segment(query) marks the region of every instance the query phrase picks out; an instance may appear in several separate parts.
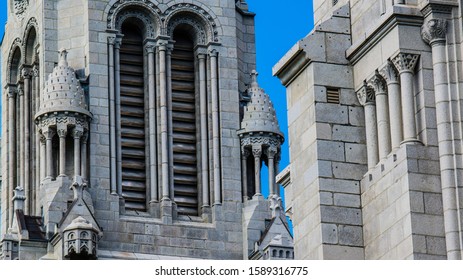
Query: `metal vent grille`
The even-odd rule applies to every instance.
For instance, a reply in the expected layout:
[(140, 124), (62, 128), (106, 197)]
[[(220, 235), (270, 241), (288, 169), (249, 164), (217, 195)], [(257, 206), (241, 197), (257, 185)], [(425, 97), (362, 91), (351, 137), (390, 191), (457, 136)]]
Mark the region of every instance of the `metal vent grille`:
[(327, 101), (328, 103), (339, 104), (340, 102), (340, 98), (339, 89), (333, 88), (327, 88)]

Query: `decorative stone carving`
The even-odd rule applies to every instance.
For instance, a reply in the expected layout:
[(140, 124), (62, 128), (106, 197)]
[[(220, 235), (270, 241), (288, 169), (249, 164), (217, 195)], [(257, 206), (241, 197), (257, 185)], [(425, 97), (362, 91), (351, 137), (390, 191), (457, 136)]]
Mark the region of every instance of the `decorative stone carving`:
[(399, 53), (397, 56), (392, 59), (393, 62), (396, 68), (398, 69), (399, 73), (402, 72), (414, 72), (414, 69), (418, 60), (419, 56), (418, 54), (403, 53)]
[(421, 29), (421, 34), (424, 41), (430, 45), (439, 43), (444, 44), (446, 40), (447, 28), (447, 21), (444, 19), (432, 19), (425, 21)]
[(397, 83), (399, 79), (398, 73), (392, 62), (389, 59), (387, 63), (380, 71), (379, 70), (380, 75), (384, 78), (387, 83)]
[[(156, 16), (150, 17), (152, 21), (151, 22), (156, 22), (156, 26), (161, 26), (159, 19), (159, 15), (161, 14), (161, 11), (153, 2), (144, 0), (117, 0), (111, 7), (108, 12), (107, 23), (107, 29), (113, 29), (117, 28), (116, 22), (119, 21), (119, 12), (123, 10), (125, 7), (132, 6), (138, 6), (142, 8), (140, 9), (149, 12), (144, 15), (152, 14)], [(150, 23), (151, 27), (150, 30), (156, 30), (153, 24)], [(135, 16), (136, 18), (136, 14), (132, 14)], [(144, 14), (142, 13), (137, 15)]]
[(357, 92), (357, 96), (359, 101), (362, 106), (364, 106), (368, 104), (374, 104), (375, 102), (375, 93), (372, 87), (370, 86), (365, 82), (363, 87)]
[(277, 147), (272, 145), (273, 146), (270, 146), (266, 149), (265, 154), (266, 154), (268, 158), (275, 158), (275, 156), (278, 152), (278, 148)]
[(21, 19), (22, 18), (24, 18), (26, 12), (29, 5), (29, 0), (14, 0), (14, 12), (17, 17)]
[(252, 149), (252, 153), (254, 157), (261, 157), (262, 153), (262, 147), (260, 146), (253, 146)]
[(388, 92), (387, 91), (387, 86), (383, 78), (379, 74), (377, 71), (374, 76), (370, 79), (368, 83), (372, 86), (376, 94), (376, 95), (380, 94)]
[(74, 219), (70, 225), (65, 228), (63, 232), (64, 254), (65, 258), (70, 259), (97, 259), (97, 248), (98, 236), (99, 230), (89, 222), (81, 216), (77, 217), (79, 218)]
[(122, 12), (119, 14), (117, 16), (115, 27), (117, 30), (121, 30), (122, 24), (129, 18), (136, 18), (142, 21), (143, 22), (146, 29), (145, 32), (146, 32), (145, 36), (148, 38), (155, 38), (156, 36), (156, 29), (154, 25), (154, 21), (152, 17), (148, 14), (145, 12), (130, 9)]
[(197, 45), (205, 45), (207, 41), (206, 31), (205, 30), (202, 24), (194, 18), (192, 18), (189, 14), (184, 16), (175, 18), (169, 22), (169, 26), (167, 28), (167, 35), (171, 38), (173, 38), (173, 34), (176, 27), (181, 24), (185, 24), (191, 26), (195, 31), (193, 32), (195, 36), (194, 40)]

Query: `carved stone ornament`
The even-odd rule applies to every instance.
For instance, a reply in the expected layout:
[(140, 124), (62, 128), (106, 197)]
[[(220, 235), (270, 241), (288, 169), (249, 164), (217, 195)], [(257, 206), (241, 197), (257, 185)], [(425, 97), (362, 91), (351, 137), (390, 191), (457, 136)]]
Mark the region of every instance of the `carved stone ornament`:
[[(152, 14), (159, 15), (161, 11), (153, 2), (145, 0), (117, 0), (111, 7), (108, 12), (107, 23), (107, 28), (110, 29), (116, 28), (117, 24), (116, 25), (117, 18), (119, 15), (119, 11), (123, 10), (126, 6), (138, 6), (142, 8), (140, 10), (148, 11)], [(159, 27), (160, 22), (157, 21)], [(156, 20), (160, 17), (156, 17), (155, 20)]]
[(380, 75), (385, 79), (387, 83), (397, 83), (398, 81), (398, 73), (392, 62), (388, 60), (387, 64), (379, 71)]
[(76, 258), (91, 259), (96, 259), (97, 257), (98, 229), (93, 225), (81, 216), (77, 217), (79, 218), (74, 219), (70, 225), (64, 230), (63, 234), (64, 252), (65, 258), (70, 259)]
[(387, 87), (385, 82), (382, 76), (381, 76), (377, 71), (374, 76), (370, 79), (368, 83), (372, 86), (376, 94), (376, 95), (381, 94), (383, 94), (387, 92)]
[(430, 19), (425, 22), (421, 28), (421, 34), (424, 41), (430, 45), (438, 43), (445, 44), (446, 39), (447, 27), (447, 21), (444, 19)]
[(19, 18), (24, 18), (26, 12), (29, 5), (29, 0), (14, 0), (14, 11), (15, 15)]
[(419, 56), (418, 54), (403, 53), (399, 53), (397, 56), (392, 59), (393, 62), (399, 72), (414, 72), (414, 69), (418, 60)]
[(370, 86), (365, 82), (363, 87), (357, 92), (357, 96), (360, 103), (360, 104), (364, 106), (368, 104), (374, 104), (375, 102), (375, 93), (372, 87)]

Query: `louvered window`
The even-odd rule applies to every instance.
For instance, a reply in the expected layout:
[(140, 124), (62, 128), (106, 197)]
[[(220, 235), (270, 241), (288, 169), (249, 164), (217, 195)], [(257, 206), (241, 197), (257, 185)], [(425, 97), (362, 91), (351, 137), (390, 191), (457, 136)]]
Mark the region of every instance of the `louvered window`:
[(126, 209), (131, 210), (146, 211), (146, 160), (145, 125), (144, 78), (143, 37), (141, 32), (137, 26), (130, 23), (125, 23), (122, 28), (123, 37), (120, 49), (120, 123), (121, 150), (122, 162), (121, 166), (122, 176), (122, 195), (125, 200), (125, 205)]
[(176, 31), (173, 38), (175, 42), (172, 54), (171, 66), (172, 70), (172, 106), (173, 140), (174, 189), (174, 199), (177, 205), (178, 214), (183, 215), (198, 216), (198, 172), (197, 147), (196, 105), (195, 90), (195, 71), (194, 44), (187, 32), (180, 31)]

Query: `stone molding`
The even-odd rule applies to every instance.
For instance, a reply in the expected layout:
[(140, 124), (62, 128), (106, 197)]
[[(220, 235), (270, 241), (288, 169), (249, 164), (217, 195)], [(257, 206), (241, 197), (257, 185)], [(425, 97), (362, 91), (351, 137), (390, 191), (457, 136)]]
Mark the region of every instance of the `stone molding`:
[(426, 21), (425, 22), (421, 29), (421, 35), (423, 39), (426, 43), (431, 45), (436, 44), (445, 44), (446, 40), (447, 28), (447, 20), (443, 19), (431, 19)]
[(20, 19), (24, 18), (28, 8), (29, 4), (29, 0), (14, 0), (14, 12), (16, 16)]

